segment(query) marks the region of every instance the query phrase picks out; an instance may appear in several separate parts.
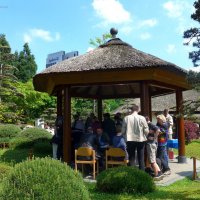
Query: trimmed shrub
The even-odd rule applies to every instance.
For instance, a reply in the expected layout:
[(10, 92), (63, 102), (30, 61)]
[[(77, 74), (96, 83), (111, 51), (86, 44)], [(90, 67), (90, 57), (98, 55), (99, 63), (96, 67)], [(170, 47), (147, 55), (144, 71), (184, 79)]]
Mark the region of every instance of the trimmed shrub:
[(47, 141), (37, 141), (34, 145), (33, 147), (34, 153), (43, 153), (51, 155), (52, 153), (52, 145), (51, 145), (49, 140), (45, 140)]
[(0, 125), (0, 136), (1, 140), (0, 142), (9, 142), (9, 140), (17, 136), (21, 131), (21, 130), (17, 125), (11, 124), (4, 124)]
[(193, 123), (192, 121), (186, 120), (184, 121), (185, 137), (187, 143), (190, 143), (192, 140), (200, 138), (199, 137), (199, 126), (198, 128), (197, 124)]
[(2, 180), (5, 175), (12, 169), (12, 167), (7, 165), (3, 163), (0, 163), (0, 179)]
[(11, 142), (11, 147), (16, 148), (21, 148), (19, 149), (26, 148), (33, 148), (34, 144), (38, 142), (42, 142), (51, 141), (49, 140), (53, 137), (52, 136), (49, 132), (44, 129), (38, 128), (29, 128), (27, 129), (22, 131), (18, 136), (19, 137), (14, 138)]
[(97, 189), (103, 192), (118, 193), (142, 193), (144, 194), (149, 192), (153, 192), (155, 189), (155, 185), (153, 179), (146, 173), (142, 171), (137, 168), (133, 167), (121, 166), (123, 167), (110, 168), (100, 173), (97, 177)]
[(39, 139), (43, 140), (41, 139), (50, 139), (52, 136), (49, 132), (44, 129), (40, 128), (29, 128), (25, 130), (24, 130), (20, 133), (20, 137), (24, 137), (30, 140), (31, 141), (37, 140)]
[(3, 187), (1, 196), (3, 200), (19, 199), (40, 200), (54, 199), (63, 200), (89, 200), (89, 194), (85, 186), (81, 175), (73, 170), (68, 166), (60, 161), (47, 158), (40, 159), (38, 158), (31, 161), (26, 161), (16, 165), (13, 169), (3, 181), (2, 185)]

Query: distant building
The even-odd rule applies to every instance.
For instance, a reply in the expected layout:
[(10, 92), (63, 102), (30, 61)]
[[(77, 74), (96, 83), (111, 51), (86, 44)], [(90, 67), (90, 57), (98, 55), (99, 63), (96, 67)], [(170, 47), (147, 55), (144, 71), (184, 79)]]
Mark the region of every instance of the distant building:
[(78, 51), (74, 51), (66, 53), (64, 52), (66, 51), (58, 51), (60, 52), (56, 52), (54, 53), (48, 54), (46, 61), (46, 68), (47, 68), (53, 65), (66, 59), (68, 59), (72, 57), (78, 56)]

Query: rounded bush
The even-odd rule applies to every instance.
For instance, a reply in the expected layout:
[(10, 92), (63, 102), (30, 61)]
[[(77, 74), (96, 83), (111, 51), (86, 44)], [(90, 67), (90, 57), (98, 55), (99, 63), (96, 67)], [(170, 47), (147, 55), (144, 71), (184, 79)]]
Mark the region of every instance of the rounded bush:
[(3, 181), (2, 186), (3, 186), (1, 195), (3, 200), (19, 199), (40, 200), (54, 199), (63, 200), (89, 200), (89, 194), (85, 186), (81, 175), (73, 170), (68, 166), (60, 161), (48, 158), (44, 158), (40, 159), (38, 158), (31, 161), (26, 161), (16, 165), (13, 169)]
[[(9, 140), (17, 136), (21, 131), (21, 130), (17, 125), (11, 124), (2, 124), (4, 125), (0, 125), (0, 134), (1, 142), (5, 142), (9, 142)], [(5, 138), (5, 141), (4, 140)]]
[(103, 192), (120, 193), (142, 193), (144, 194), (149, 192), (153, 192), (155, 189), (155, 185), (153, 179), (146, 173), (142, 171), (137, 168), (133, 167), (121, 166), (123, 167), (110, 168), (100, 173), (97, 177), (97, 189)]
[(33, 147), (34, 153), (41, 153), (41, 152), (51, 155), (52, 153), (52, 145), (51, 145), (49, 140), (44, 141), (46, 140), (42, 141), (38, 141), (35, 143)]
[(42, 139), (50, 139), (52, 136), (49, 132), (44, 129), (40, 128), (29, 128), (25, 130), (24, 130), (20, 133), (20, 137), (24, 137), (32, 141)]
[(17, 137), (12, 140), (11, 140), (10, 144), (12, 148), (20, 148), (18, 149), (27, 148), (33, 148), (34, 144), (38, 142), (43, 142), (50, 141), (50, 140), (52, 136), (49, 132), (44, 129), (38, 128), (28, 128), (30, 129), (23, 130)]

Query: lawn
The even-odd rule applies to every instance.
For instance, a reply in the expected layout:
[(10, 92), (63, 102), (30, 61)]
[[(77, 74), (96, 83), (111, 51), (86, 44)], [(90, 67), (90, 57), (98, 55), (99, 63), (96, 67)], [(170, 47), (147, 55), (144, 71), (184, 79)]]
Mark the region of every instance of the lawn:
[[(94, 188), (96, 187), (94, 183), (86, 183), (86, 185), (89, 190), (91, 197), (92, 200), (121, 200), (144, 199), (178, 199), (200, 199), (200, 181), (193, 181), (188, 178), (185, 178), (185, 179), (177, 182), (169, 186), (161, 187), (163, 186), (158, 186), (155, 192), (149, 194), (143, 195), (118, 194), (108, 194), (99, 192)], [(29, 153), (29, 149), (7, 149), (5, 150), (0, 150), (0, 163), (6, 163), (4, 164), (9, 165), (13, 166), (15, 164), (27, 159)], [(189, 157), (195, 156), (196, 157), (200, 160), (200, 140), (196, 140), (186, 146), (186, 156)], [(35, 154), (36, 157), (42, 157), (47, 156), (46, 154)], [(0, 191), (1, 189), (1, 182), (0, 184)]]
[[(190, 158), (191, 157), (196, 157), (199, 161), (200, 159), (200, 140), (196, 140), (192, 141), (192, 143), (190, 143), (186, 145), (185, 144), (186, 150), (186, 156)], [(178, 154), (178, 150), (175, 150), (175, 154), (179, 155)]]
[(186, 179), (179, 181), (169, 186), (162, 187), (162, 186), (157, 187), (156, 191), (155, 192), (144, 195), (140, 195), (120, 194), (112, 194), (102, 193), (98, 192), (95, 188), (95, 184), (93, 183), (87, 183), (87, 186), (91, 195), (91, 199), (100, 200), (123, 200), (142, 199), (152, 199), (150, 200), (157, 199), (200, 199), (200, 182), (196, 181), (193, 181), (187, 178)]

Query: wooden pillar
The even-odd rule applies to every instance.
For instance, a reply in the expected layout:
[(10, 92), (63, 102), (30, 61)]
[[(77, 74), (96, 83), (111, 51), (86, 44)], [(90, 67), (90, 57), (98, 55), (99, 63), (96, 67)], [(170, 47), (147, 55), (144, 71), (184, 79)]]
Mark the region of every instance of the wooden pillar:
[(149, 85), (146, 81), (142, 81), (140, 84), (140, 91), (141, 95), (140, 98), (141, 114), (144, 116), (149, 116), (151, 115), (150, 111), (151, 113), (150, 109), (151, 99), (149, 91)]
[(63, 133), (63, 159), (66, 163), (70, 164), (71, 160), (71, 150), (72, 145), (71, 134), (71, 102), (70, 87), (71, 86), (67, 85), (64, 90), (64, 110), (63, 114), (64, 114)]
[(149, 101), (148, 99), (149, 103), (149, 115), (148, 115), (150, 119), (151, 122), (152, 120), (152, 103), (151, 99), (150, 88), (149, 90)]
[(60, 116), (64, 115), (62, 113), (62, 107), (63, 103), (62, 105), (63, 100), (62, 95), (62, 90), (59, 90), (57, 93), (57, 117)]
[(102, 106), (102, 99), (100, 98), (99, 97), (97, 101), (98, 113), (98, 118), (101, 123), (102, 121), (102, 116), (103, 112), (102, 111), (103, 107)]
[(178, 136), (179, 147), (178, 156), (178, 162), (181, 163), (186, 163), (185, 150), (185, 137), (184, 122), (183, 113), (182, 115), (183, 107), (183, 99), (182, 90), (178, 89), (176, 91), (176, 100), (177, 112), (178, 116), (176, 122), (177, 120)]

